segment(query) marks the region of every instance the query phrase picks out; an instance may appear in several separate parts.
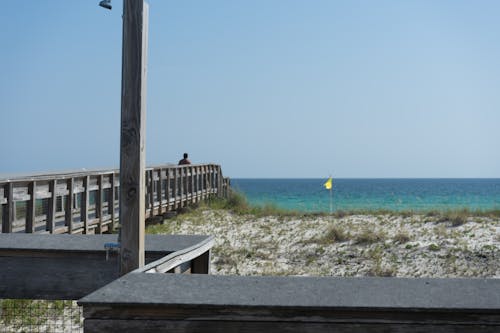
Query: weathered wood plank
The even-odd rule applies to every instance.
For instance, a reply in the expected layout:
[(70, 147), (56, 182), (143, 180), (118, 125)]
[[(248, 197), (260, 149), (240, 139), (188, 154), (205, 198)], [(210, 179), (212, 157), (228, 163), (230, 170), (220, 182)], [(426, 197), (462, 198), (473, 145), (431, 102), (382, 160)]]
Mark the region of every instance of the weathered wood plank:
[(210, 260), (211, 256), (210, 255), (211, 251), (209, 250), (192, 260), (192, 262), (191, 273), (196, 274), (210, 274)]
[[(207, 252), (209, 253), (214, 243), (213, 237), (208, 237), (194, 245), (172, 253), (157, 261), (138, 269), (133, 272), (162, 273), (168, 272), (183, 263), (191, 262), (191, 266), (193, 265), (192, 261), (197, 261), (196, 265), (197, 273), (204, 273), (201, 271), (207, 267), (209, 268), (210, 263), (204, 261), (209, 260), (210, 256)], [(203, 274), (209, 274), (208, 270)]]
[(141, 0), (124, 0), (123, 11), (123, 42), (122, 65), (121, 141), (120, 158), (120, 217), (122, 226), (121, 233), (121, 274), (125, 274), (144, 265), (144, 231), (145, 209), (145, 150), (146, 94), (147, 40), (148, 12), (148, 5)]
[(152, 217), (156, 214), (154, 214), (155, 201), (154, 199), (155, 195), (154, 191), (155, 185), (154, 174), (154, 170), (149, 170), (151, 171), (148, 171), (149, 178), (148, 187), (149, 192), (148, 193), (149, 204), (150, 212), (149, 211), (150, 217)]
[(51, 193), (49, 187), (50, 187), (48, 183), (47, 182), (41, 183), (37, 181), (35, 195), (37, 200), (38, 199), (46, 199), (51, 197)]
[[(162, 214), (164, 210), (163, 208), (164, 206), (163, 198), (164, 194), (164, 173), (163, 169), (160, 168), (158, 171), (158, 183), (157, 194), (156, 199), (159, 204), (159, 207), (158, 214)], [(165, 211), (168, 210), (167, 208)]]
[(217, 196), (219, 197), (223, 197), (223, 193), (222, 188), (223, 187), (222, 172), (220, 166), (217, 166)]
[(165, 190), (166, 206), (166, 211), (169, 211), (170, 209), (170, 203), (172, 187), (171, 184), (171, 171), (172, 170), (168, 169), (166, 171), (166, 186)]
[(35, 197), (36, 189), (36, 181), (32, 181), (32, 182), (28, 184), (28, 193), (30, 197), (30, 198), (27, 204), (26, 220), (25, 231), (27, 233), (34, 233), (35, 229), (35, 225), (36, 205), (36, 195)]
[(253, 333), (258, 332), (315, 333), (319, 332), (336, 333), (364, 333), (368, 332), (375, 333), (426, 333), (430, 332), (441, 333), (498, 333), (498, 328), (486, 325), (430, 325), (390, 323), (337, 323), (333, 324), (327, 323), (303, 322), (260, 322), (243, 320), (238, 322), (217, 320), (151, 320), (85, 319), (84, 324), (84, 329), (86, 333), (108, 332), (112, 333), (133, 332), (167, 332), (171, 333), (206, 332), (215, 332), (219, 333), (232, 332)]
[(89, 195), (89, 191), (88, 187), (89, 181), (90, 176), (85, 176), (82, 180), (82, 185), (84, 189), (82, 192), (80, 205), (80, 221), (84, 223), (83, 224), (84, 233), (87, 234), (89, 230), (89, 199), (90, 201)]
[[(484, 312), (484, 321), (500, 322), (500, 296), (497, 292), (500, 288), (500, 279), (490, 279), (380, 278), (289, 277), (214, 276), (210, 275), (192, 275), (188, 277), (178, 277), (162, 274), (130, 274), (97, 293), (87, 296), (84, 303), (91, 304), (105, 304), (118, 303), (122, 305), (170, 305), (173, 309), (177, 305), (184, 303), (186, 312), (196, 308), (203, 308), (207, 311), (217, 311), (229, 307), (247, 307), (249, 311), (258, 315), (260, 310), (273, 308), (294, 312), (304, 307), (313, 312), (329, 310), (342, 311), (347, 310), (365, 313), (378, 319), (377, 311), (399, 312), (409, 316), (414, 316), (427, 311), (444, 311), (455, 317), (454, 312), (469, 313), (473, 314)], [(133, 286), (137, 287), (137, 292), (123, 292)], [(175, 290), (190, 290), (190, 293), (176, 293)], [(337, 320), (339, 316), (333, 316), (332, 320)], [(409, 309), (418, 310), (406, 313)], [(479, 317), (462, 318), (467, 320)], [(425, 314), (421, 319), (426, 320)], [(141, 288), (146, 285), (151, 287)]]
[(54, 179), (49, 182), (49, 191), (51, 195), (48, 201), (48, 207), (46, 223), (46, 230), (50, 232), (51, 234), (54, 233), (55, 225), (56, 210), (57, 198), (56, 193), (57, 181)]
[[(119, 326), (121, 321), (133, 318), (136, 325), (134, 331), (141, 332), (150, 328), (153, 322), (166, 324), (177, 321), (187, 323), (186, 332), (223, 331), (232, 327), (237, 331), (250, 327), (258, 331), (306, 331), (310, 329), (333, 330), (346, 329), (346, 332), (364, 332), (373, 328), (382, 332), (496, 332), (500, 327), (500, 298), (497, 291), (500, 287), (500, 281), (496, 279), (411, 279), (389, 278), (325, 278), (303, 277), (247, 277), (194, 275), (181, 277), (165, 274), (137, 274), (128, 275), (79, 301), (83, 305), (86, 321), (104, 320)], [(205, 330), (197, 323), (211, 321), (215, 326), (208, 325)]]
[(173, 169), (174, 174), (174, 178), (173, 193), (174, 204), (173, 208), (176, 209), (180, 206), (177, 205), (177, 200), (179, 189), (179, 181), (178, 177), (179, 171), (181, 169), (174, 168), (176, 169)]
[(191, 202), (193, 205), (196, 201), (195, 193), (196, 189), (196, 183), (195, 185), (196, 177), (196, 172), (197, 168), (193, 166), (189, 167), (189, 168), (191, 176), (190, 177), (190, 187), (189, 191), (191, 194)]
[(103, 212), (104, 190), (102, 184), (103, 186), (104, 181), (104, 177), (101, 173), (101, 175), (99, 175), (97, 181), (98, 189), (96, 193), (95, 214), (96, 218), (98, 218), (98, 225), (96, 229), (96, 233), (102, 234)]
[(111, 187), (109, 192), (108, 205), (108, 213), (110, 214), (112, 223), (111, 223), (109, 227), (109, 231), (112, 232), (115, 230), (115, 219), (116, 221), (115, 204), (116, 187), (115, 183), (116, 183), (114, 174), (113, 173), (110, 177), (110, 181)]
[(180, 177), (179, 182), (180, 182), (179, 186), (180, 192), (180, 207), (184, 206), (183, 205), (183, 201), (185, 200), (184, 195), (185, 178), (185, 169), (183, 168), (179, 168), (179, 173)]
[(67, 226), (68, 233), (72, 234), (73, 232), (73, 216), (74, 196), (73, 187), (74, 179), (70, 177), (67, 181), (67, 187), (68, 193), (66, 197), (65, 218), (65, 226)]
[(14, 207), (15, 203), (13, 199), (13, 184), (9, 182), (9, 183), (5, 184), (3, 190), (4, 188), (4, 195), (7, 200), (7, 203), (3, 205), (2, 210), (2, 233), (10, 233), (12, 232), (14, 217)]
[[(119, 277), (119, 270), (117, 253), (110, 253), (107, 261), (104, 244), (110, 242), (116, 242), (118, 235), (72, 235), (10, 234), (0, 236), (0, 282), (0, 298), (73, 299), (77, 299), (103, 286)], [(145, 253), (145, 262), (148, 264), (172, 253), (193, 247), (199, 243), (203, 244), (212, 237), (202, 236), (173, 236), (147, 235), (146, 240)]]
[[(118, 204), (115, 200), (112, 204), (110, 197), (101, 203), (101, 209), (99, 207), (99, 195), (105, 197), (104, 193), (112, 197), (111, 189), (115, 190), (119, 189), (119, 176), (109, 171), (77, 173), (78, 178), (68, 177), (68, 174), (55, 174), (51, 177), (35, 175), (14, 181), (0, 183), (0, 201), (5, 208), (8, 204), (7, 192), (3, 189), (11, 182), (13, 189), (13, 205), (28, 205), (32, 197), (29, 191), (33, 178), (36, 182), (35, 201), (44, 200), (44, 209), (43, 213), (38, 212), (34, 219), (34, 232), (50, 232), (50, 204), (53, 194), (52, 183), (55, 179), (55, 196), (56, 208), (55, 223), (53, 233), (67, 232), (68, 228), (61, 228), (57, 221), (64, 215), (67, 222), (69, 219), (70, 210), (66, 209), (69, 197), (72, 201), (73, 221), (76, 221), (76, 214), (80, 217), (78, 221), (85, 222), (85, 209), (90, 217), (98, 218), (101, 210), (103, 214), (113, 214), (113, 229), (118, 223), (118, 212), (113, 212), (113, 204)], [(148, 206), (147, 210), (148, 216), (157, 215), (162, 215), (169, 211), (183, 207), (191, 203), (200, 201), (218, 192), (217, 185), (211, 186), (211, 178), (215, 181), (216, 177), (214, 173), (216, 165), (202, 165), (180, 166), (169, 165), (150, 168), (146, 171), (149, 179), (151, 173), (154, 181), (151, 185), (154, 190), (148, 192), (147, 200)], [(16, 219), (14, 208), (12, 218), (15, 224), (11, 231), (20, 232), (26, 232), (26, 219)], [(96, 203), (85, 207), (85, 196), (94, 198), (95, 192)], [(72, 196), (67, 184), (73, 179)], [(88, 232), (95, 232), (90, 229), (92, 224), (88, 222)], [(85, 186), (85, 177), (90, 181)], [(94, 230), (99, 234), (99, 227)], [(39, 227), (45, 223), (45, 228)]]

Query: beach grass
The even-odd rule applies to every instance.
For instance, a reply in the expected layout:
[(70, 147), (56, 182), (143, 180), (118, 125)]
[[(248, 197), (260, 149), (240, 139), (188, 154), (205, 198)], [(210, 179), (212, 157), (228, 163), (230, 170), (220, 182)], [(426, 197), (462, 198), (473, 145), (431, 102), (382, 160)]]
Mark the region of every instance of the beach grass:
[(260, 275), (372, 276), (423, 277), (500, 277), (498, 258), (500, 254), (500, 211), (480, 211), (463, 209), (418, 211), (360, 210), (349, 210), (337, 211), (330, 214), (293, 211), (271, 205), (251, 206), (243, 195), (235, 192), (227, 199), (213, 199), (194, 208), (188, 208), (157, 225), (148, 226), (146, 233), (165, 234), (205, 234), (215, 236), (215, 244), (212, 250), (212, 274)]
[(399, 210), (392, 210), (384, 208), (373, 208), (367, 209), (363, 208), (353, 209), (340, 209), (336, 210), (331, 213), (319, 211), (315, 212), (307, 212), (282, 208), (273, 203), (266, 203), (262, 205), (254, 205), (250, 204), (244, 194), (237, 191), (231, 190), (227, 199), (221, 198), (212, 199), (202, 204), (203, 207), (214, 209), (227, 209), (239, 215), (250, 214), (261, 217), (260, 216), (304, 217), (331, 216), (335, 218), (342, 218), (347, 216), (360, 215), (365, 215), (382, 216), (386, 215), (393, 216), (408, 217), (417, 215), (429, 218), (434, 218), (439, 222), (449, 222), (456, 226), (466, 223), (468, 217), (483, 217), (500, 218), (500, 209), (492, 209), (482, 210), (463, 207), (441, 209), (431, 208), (433, 209)]

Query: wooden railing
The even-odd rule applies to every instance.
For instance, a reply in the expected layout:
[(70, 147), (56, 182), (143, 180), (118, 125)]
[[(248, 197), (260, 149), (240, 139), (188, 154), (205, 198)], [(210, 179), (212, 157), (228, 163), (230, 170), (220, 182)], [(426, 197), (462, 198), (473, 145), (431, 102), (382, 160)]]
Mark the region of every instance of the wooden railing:
[[(0, 299), (34, 299), (57, 300), (77, 300), (119, 278), (119, 249), (107, 250), (106, 244), (117, 242), (118, 234), (90, 235), (77, 234), (73, 235), (65, 234), (60, 235), (15, 233), (17, 234), (0, 234)], [(214, 242), (213, 236), (191, 235), (145, 235), (145, 264), (142, 270), (153, 270), (157, 272), (167, 268), (170, 273), (199, 274), (208, 274), (210, 267), (210, 250)], [(0, 333), (3, 331), (0, 324)]]
[[(70, 233), (97, 234), (113, 231), (119, 224), (119, 170), (97, 170), (93, 171), (76, 172), (4, 178), (0, 178), (0, 201), (1, 233), (25, 232), (30, 233)], [(228, 194), (229, 180), (224, 178), (220, 166), (213, 164), (183, 166), (167, 165), (146, 168), (146, 218), (158, 216), (214, 196), (224, 197)]]

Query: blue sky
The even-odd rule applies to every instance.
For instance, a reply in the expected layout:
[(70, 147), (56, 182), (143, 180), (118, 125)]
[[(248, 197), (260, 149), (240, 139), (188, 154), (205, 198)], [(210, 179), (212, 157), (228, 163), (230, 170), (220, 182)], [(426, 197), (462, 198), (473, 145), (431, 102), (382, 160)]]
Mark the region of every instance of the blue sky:
[[(222, 165), (224, 174), (231, 177), (367, 177), (500, 177), (500, 154), (496, 148), (500, 138), (500, 1), (425, 0), (413, 1), (304, 1), (282, 0), (228, 1), (176, 1), (150, 0), (150, 9), (146, 164), (177, 162), (186, 151), (195, 163), (214, 162)], [(97, 1), (40, 0), (4, 1), (0, 15), (0, 92), (1, 146), (0, 173), (51, 171), (86, 168), (117, 167), (119, 163), (122, 1), (113, 0), (113, 11), (100, 8)]]

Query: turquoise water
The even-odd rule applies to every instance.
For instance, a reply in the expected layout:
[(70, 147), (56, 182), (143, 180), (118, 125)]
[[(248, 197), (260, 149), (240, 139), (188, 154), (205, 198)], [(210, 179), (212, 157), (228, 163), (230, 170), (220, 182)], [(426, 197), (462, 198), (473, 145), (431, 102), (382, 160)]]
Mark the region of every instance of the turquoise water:
[[(333, 210), (375, 209), (406, 210), (427, 210), (436, 209), (443, 210), (461, 208), (467, 208), (473, 210), (481, 210), (500, 209), (500, 179), (334, 179), (332, 195)], [(330, 193), (322, 186), (327, 179), (231, 179), (231, 186), (246, 195), (250, 203), (260, 205), (271, 203), (281, 208), (312, 212), (317, 211), (329, 212), (330, 207)]]

